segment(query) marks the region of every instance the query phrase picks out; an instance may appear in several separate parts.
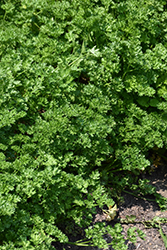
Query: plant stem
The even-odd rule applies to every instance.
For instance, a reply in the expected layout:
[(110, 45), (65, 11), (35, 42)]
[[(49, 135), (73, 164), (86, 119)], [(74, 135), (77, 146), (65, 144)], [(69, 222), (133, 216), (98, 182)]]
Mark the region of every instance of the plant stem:
[(163, 156), (162, 154), (158, 153), (158, 155), (165, 159), (166, 161), (167, 159), (167, 157)]
[(82, 243), (74, 242), (68, 242), (68, 244), (70, 244), (78, 246), (95, 246), (93, 244), (89, 244), (90, 241), (85, 241), (87, 242), (80, 242)]
[(164, 244), (167, 250), (167, 236), (164, 234), (163, 233), (161, 225), (159, 223), (159, 232), (163, 240)]
[(146, 197), (139, 196), (131, 192), (124, 190), (122, 191), (129, 194), (130, 194), (138, 198), (140, 198), (144, 200), (152, 201), (156, 201), (154, 199), (144, 198)]

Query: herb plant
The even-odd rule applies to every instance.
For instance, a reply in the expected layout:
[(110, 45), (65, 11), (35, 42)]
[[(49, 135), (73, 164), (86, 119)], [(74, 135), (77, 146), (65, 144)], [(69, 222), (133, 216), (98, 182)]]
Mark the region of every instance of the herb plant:
[[(87, 237), (96, 240), (93, 244), (101, 246), (103, 227), (99, 230), (89, 228), (97, 206), (103, 209), (105, 205), (114, 207), (115, 201), (106, 187), (111, 178), (115, 186), (118, 172), (123, 170), (126, 176), (130, 173), (137, 175), (149, 166), (150, 162), (147, 156), (149, 150), (155, 147), (166, 149), (167, 139), (167, 64), (166, 1), (162, 0), (139, 1), (135, 0), (118, 1), (102, 0), (47, 0), (20, 0), (1, 0), (0, 5), (0, 216), (0, 249), (54, 249), (51, 244), (55, 240), (65, 243), (69, 241), (67, 235), (60, 228), (65, 221), (74, 221), (78, 226), (87, 228)], [(116, 237), (121, 236), (120, 223), (112, 231), (114, 248), (118, 250)], [(124, 242), (121, 238), (119, 245), (119, 249), (125, 249)], [(91, 230), (95, 233), (93, 237)]]

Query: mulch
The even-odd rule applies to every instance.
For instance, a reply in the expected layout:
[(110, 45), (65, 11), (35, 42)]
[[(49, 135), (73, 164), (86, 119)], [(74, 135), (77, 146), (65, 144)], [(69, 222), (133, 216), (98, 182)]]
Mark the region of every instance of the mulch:
[[(167, 218), (167, 211), (161, 212), (159, 207), (156, 202), (152, 201), (144, 200), (140, 198), (137, 198), (130, 194), (122, 193), (124, 200), (123, 204), (119, 206), (118, 216), (115, 222), (113, 221), (113, 225), (120, 220), (124, 219), (128, 216), (135, 215), (136, 217), (135, 224), (122, 224), (123, 229), (122, 234), (126, 237), (128, 228), (134, 226), (138, 228), (144, 232), (147, 238), (144, 240), (137, 238), (137, 242), (134, 244), (128, 241), (124, 242), (128, 246), (128, 250), (166, 250), (164, 243), (160, 235), (158, 228), (146, 228), (144, 224), (141, 223), (141, 221), (147, 221), (152, 219), (156, 216)], [(162, 166), (158, 166), (151, 175), (147, 173), (148, 174), (143, 174), (142, 178), (150, 179), (150, 184), (156, 187), (157, 191), (165, 197), (167, 198), (167, 166)], [(96, 247), (84, 247), (67, 244), (53, 243), (56, 249), (57, 250), (103, 250)], [(93, 224), (97, 221), (105, 221), (105, 217), (101, 210), (97, 208), (97, 213), (94, 219)], [(167, 235), (167, 224), (161, 224), (162, 229), (163, 233)], [(82, 236), (73, 237), (69, 235), (70, 241), (73, 242), (77, 240), (82, 238)], [(105, 235), (104, 237), (107, 242), (113, 241), (109, 235)], [(112, 246), (109, 246), (108, 250), (113, 250)]]

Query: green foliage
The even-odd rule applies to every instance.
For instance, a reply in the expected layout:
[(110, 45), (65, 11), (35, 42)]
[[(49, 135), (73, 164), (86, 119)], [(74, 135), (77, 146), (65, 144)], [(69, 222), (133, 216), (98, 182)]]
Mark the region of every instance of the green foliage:
[[(160, 217), (156, 216), (152, 219), (150, 220), (134, 221), (136, 220), (136, 216), (132, 215), (130, 216), (126, 216), (126, 218), (125, 219), (121, 219), (121, 222), (125, 224), (137, 223), (141, 223), (147, 228), (159, 228), (159, 230), (160, 236), (161, 236), (164, 243), (165, 247), (167, 247), (167, 236), (163, 233), (162, 229), (161, 224), (165, 224), (167, 222), (167, 218), (163, 217)], [(134, 243), (136, 242), (136, 234), (135, 230), (137, 231), (139, 237), (144, 240), (146, 235), (140, 230), (138, 229), (136, 230), (136, 227), (132, 227), (134, 228), (129, 228), (127, 232), (128, 236), (128, 239)]]
[(159, 231), (164, 243), (166, 250), (167, 248), (167, 236), (163, 233), (161, 225), (159, 225), (159, 229), (160, 227)]
[[(101, 248), (107, 249), (109, 245), (113, 245), (112, 246), (115, 250), (119, 250), (120, 248), (124, 250), (127, 250), (128, 246), (125, 244), (125, 240), (121, 232), (122, 232), (122, 228), (120, 224), (121, 223), (116, 223), (114, 227), (110, 226), (112, 225), (105, 226), (105, 223), (96, 223), (93, 227), (91, 226), (87, 229), (85, 230), (87, 238), (83, 240), (79, 240), (75, 242), (75, 245), (80, 246), (98, 246)], [(136, 227), (135, 227), (128, 229), (128, 235), (127, 239), (134, 243), (136, 242), (137, 236), (141, 237), (143, 240), (145, 236), (140, 229), (136, 229)], [(107, 243), (103, 237), (104, 234), (108, 234), (111, 235), (112, 239), (112, 241), (111, 243)]]
[[(2, 0), (0, 4), (0, 153), (0, 249), (54, 249), (51, 245), (51, 241), (68, 242), (68, 236), (59, 228), (62, 223), (73, 220), (79, 227), (89, 227), (96, 206), (114, 205), (114, 201), (104, 186), (108, 181), (109, 176), (105, 179), (100, 169), (113, 173), (112, 179), (115, 186), (117, 178), (112, 171), (120, 169), (137, 174), (151, 163), (146, 157), (148, 150), (154, 147), (165, 148), (167, 144), (167, 79), (167, 40), (165, 19), (166, 15), (166, 2), (162, 0), (139, 1), (135, 0), (117, 1), (104, 0), (94, 1), (83, 0), (31, 1)], [(116, 243), (112, 245), (118, 250), (117, 239), (121, 236), (119, 229), (114, 235)], [(93, 244), (102, 246), (102, 238), (95, 237)], [(119, 249), (123, 248), (123, 242), (122, 237), (120, 241)], [(127, 176), (123, 181), (128, 182)]]

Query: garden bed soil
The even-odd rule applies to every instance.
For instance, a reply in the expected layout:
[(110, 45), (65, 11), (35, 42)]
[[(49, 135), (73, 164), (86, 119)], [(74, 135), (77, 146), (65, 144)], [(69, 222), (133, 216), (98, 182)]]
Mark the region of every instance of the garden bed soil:
[[(123, 230), (122, 234), (126, 237), (128, 228), (135, 226), (140, 229), (145, 233), (146, 237), (145, 241), (137, 237), (137, 242), (134, 244), (128, 241), (126, 243), (128, 247), (128, 250), (166, 250), (164, 243), (160, 235), (158, 228), (147, 228), (139, 221), (147, 221), (152, 219), (156, 216), (163, 217), (167, 218), (167, 211), (161, 212), (159, 207), (156, 202), (152, 201), (144, 200), (140, 198), (137, 198), (130, 194), (124, 193), (123, 192), (124, 202), (121, 206), (120, 204), (117, 220), (110, 222), (108, 222), (113, 224), (118, 222), (119, 220), (124, 219), (128, 216), (135, 215), (137, 223), (133, 224), (122, 224)], [(156, 187), (157, 191), (162, 195), (167, 198), (167, 164), (163, 165), (157, 167), (152, 174), (143, 174), (142, 178), (150, 179), (150, 184)], [(100, 250), (96, 247), (84, 247), (67, 244), (54, 243), (56, 250), (80, 250), (78, 249), (87, 250)], [(105, 221), (105, 217), (101, 210), (97, 208), (97, 213), (94, 219), (93, 223), (100, 221)], [(70, 242), (74, 242), (82, 238), (82, 235), (78, 235), (75, 237), (69, 235)], [(163, 233), (167, 235), (167, 224), (161, 224), (162, 229)], [(104, 236), (107, 242), (111, 242), (111, 239), (109, 235)], [(113, 250), (112, 246), (109, 246), (108, 250)]]

